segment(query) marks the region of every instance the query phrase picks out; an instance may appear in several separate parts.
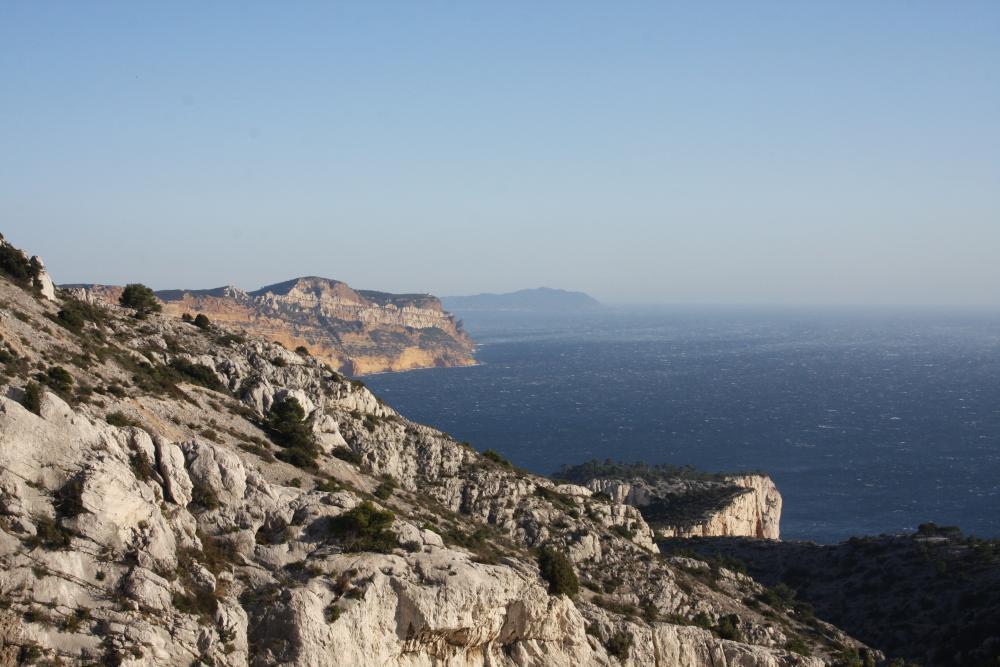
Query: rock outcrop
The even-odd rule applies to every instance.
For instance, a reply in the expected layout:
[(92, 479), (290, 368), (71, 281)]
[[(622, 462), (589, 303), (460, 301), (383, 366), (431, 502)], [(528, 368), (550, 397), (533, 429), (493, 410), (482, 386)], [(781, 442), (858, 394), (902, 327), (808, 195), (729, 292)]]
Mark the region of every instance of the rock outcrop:
[(699, 473), (688, 469), (635, 465), (601, 464), (592, 462), (578, 466), (564, 468), (560, 475), (584, 485), (594, 492), (606, 494), (612, 502), (626, 504), (639, 508), (645, 520), (663, 537), (725, 537), (740, 536), (776, 540), (780, 538), (781, 495), (771, 479), (762, 474), (718, 475)]
[(24, 287), (28, 287), (34, 290), (42, 297), (51, 301), (55, 301), (55, 286), (40, 257), (36, 256), (30, 256), (24, 251), (12, 245), (0, 233), (0, 271), (10, 280)]
[[(165, 313), (138, 319), (118, 306), (93, 307), (62, 291), (53, 305), (21, 286), (0, 279), (0, 363), (4, 363), (0, 407), (0, 661), (177, 665), (583, 665), (786, 666), (828, 664), (845, 648), (864, 648), (832, 625), (758, 602), (765, 589), (747, 576), (689, 558), (662, 556), (640, 511), (575, 484), (563, 484), (517, 470), (496, 455), (485, 456), (439, 431), (407, 421), (365, 388), (310, 357), (302, 357), (266, 340), (214, 326), (202, 329)], [(539, 568), (539, 548), (558, 564)]]
[[(401, 295), (353, 289), (343, 282), (317, 277), (304, 277), (269, 286), (250, 292), (231, 286), (207, 290), (166, 290), (155, 293), (163, 304), (164, 312), (175, 316), (204, 314), (214, 322), (225, 323), (272, 340), (291, 350), (303, 345), (316, 358), (342, 372), (353, 375), (421, 368), (473, 365), (474, 345), (457, 320), (445, 311), (437, 297), (423, 294)], [(121, 287), (93, 285), (68, 285), (75, 295), (86, 300), (115, 304), (121, 292)]]

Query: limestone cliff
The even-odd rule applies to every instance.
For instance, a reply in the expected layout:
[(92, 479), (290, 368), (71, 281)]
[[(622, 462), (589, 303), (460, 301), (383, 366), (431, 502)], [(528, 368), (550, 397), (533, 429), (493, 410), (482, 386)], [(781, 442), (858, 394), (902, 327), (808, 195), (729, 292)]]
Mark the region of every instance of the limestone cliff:
[[(60, 291), (54, 303), (0, 278), (0, 594), (0, 661), (136, 665), (421, 665), (500, 666), (587, 665), (778, 666), (830, 664), (843, 649), (865, 648), (830, 624), (758, 601), (765, 590), (749, 577), (690, 558), (661, 556), (639, 511), (582, 487), (534, 476), (397, 414), (358, 382), (347, 380), (312, 357), (302, 357), (264, 339), (215, 325), (203, 330), (167, 313), (137, 319), (125, 308), (88, 304)], [(555, 571), (541, 564), (539, 548), (560, 563)]]
[[(156, 292), (166, 313), (178, 316), (184, 313), (204, 314), (213, 321), (229, 324), (279, 343), (291, 350), (303, 345), (315, 357), (342, 372), (354, 375), (440, 366), (474, 365), (473, 343), (453, 316), (443, 310), (440, 300), (431, 295), (417, 294), (401, 295), (353, 289), (343, 282), (317, 277), (302, 277), (249, 292), (230, 286), (207, 290), (168, 290)], [(120, 287), (89, 285), (73, 285), (77, 295), (86, 299), (117, 303)]]
[(636, 465), (632, 466), (592, 463), (566, 468), (559, 475), (586, 485), (592, 491), (607, 494), (613, 502), (627, 504), (639, 508), (645, 520), (663, 537), (718, 537), (741, 536), (777, 540), (780, 536), (781, 495), (771, 479), (764, 474), (714, 475), (695, 473), (688, 469)]

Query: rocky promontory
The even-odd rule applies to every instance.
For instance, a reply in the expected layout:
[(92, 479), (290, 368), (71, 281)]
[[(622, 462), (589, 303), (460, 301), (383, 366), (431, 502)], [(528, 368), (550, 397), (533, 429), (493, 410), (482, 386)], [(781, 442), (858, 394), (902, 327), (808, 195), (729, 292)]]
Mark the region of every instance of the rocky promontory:
[(722, 537), (739, 536), (778, 540), (780, 536), (781, 496), (773, 482), (767, 475), (756, 473), (733, 475), (704, 473), (692, 469), (663, 465), (627, 464), (592, 461), (581, 465), (564, 467), (557, 476), (585, 485), (594, 492), (605, 494), (612, 502), (627, 504), (638, 508), (647, 522), (663, 537)]
[[(302, 346), (321, 361), (344, 373), (353, 375), (424, 368), (474, 365), (474, 344), (457, 320), (443, 308), (439, 299), (427, 294), (395, 294), (354, 289), (340, 281), (316, 277), (302, 277), (249, 292), (230, 286), (206, 290), (165, 290), (156, 292), (167, 314), (203, 314), (215, 322), (226, 323), (248, 332), (258, 334), (292, 349)], [(117, 304), (121, 287), (93, 285), (68, 285), (80, 299)]]

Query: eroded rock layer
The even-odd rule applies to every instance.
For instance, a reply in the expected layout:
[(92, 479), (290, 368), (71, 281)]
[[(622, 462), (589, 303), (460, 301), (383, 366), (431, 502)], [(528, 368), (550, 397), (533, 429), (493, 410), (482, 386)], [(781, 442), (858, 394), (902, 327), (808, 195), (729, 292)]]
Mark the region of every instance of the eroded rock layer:
[[(444, 311), (437, 297), (420, 294), (401, 295), (353, 289), (343, 282), (317, 277), (303, 277), (248, 292), (231, 286), (208, 290), (169, 290), (157, 292), (165, 313), (178, 316), (184, 313), (206, 315), (211, 321), (229, 324), (279, 343), (291, 350), (303, 345), (315, 357), (342, 372), (353, 375), (431, 367), (474, 365), (473, 343), (453, 316)], [(116, 304), (121, 287), (90, 285), (71, 286), (81, 298)]]

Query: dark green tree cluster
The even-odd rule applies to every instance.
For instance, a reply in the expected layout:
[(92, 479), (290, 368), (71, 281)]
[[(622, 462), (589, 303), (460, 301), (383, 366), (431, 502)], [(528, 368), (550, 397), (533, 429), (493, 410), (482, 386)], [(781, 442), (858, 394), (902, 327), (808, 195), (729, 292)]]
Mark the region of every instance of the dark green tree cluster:
[(538, 554), (538, 564), (542, 578), (549, 584), (549, 593), (553, 595), (565, 594), (571, 596), (576, 595), (579, 589), (579, 581), (571, 561), (565, 554), (550, 547), (543, 547)]
[(162, 308), (153, 291), (148, 287), (141, 284), (135, 283), (126, 285), (119, 299), (119, 303), (124, 307), (134, 310), (136, 317), (143, 318), (152, 313), (160, 312)]
[(91, 322), (101, 325), (107, 320), (107, 313), (100, 307), (62, 294), (63, 306), (52, 320), (61, 326), (77, 334), (81, 333), (86, 322)]
[(633, 641), (632, 635), (626, 631), (620, 630), (610, 636), (605, 646), (609, 654), (614, 657), (623, 662), (628, 658)]
[(31, 289), (40, 289), (41, 264), (33, 257), (29, 259), (18, 249), (4, 242), (0, 234), (0, 271), (15, 283), (24, 288)]
[(327, 519), (326, 530), (328, 536), (337, 538), (343, 542), (345, 551), (356, 552), (373, 552), (388, 553), (398, 546), (398, 538), (390, 530), (395, 518), (391, 511), (381, 510), (369, 501), (364, 501), (353, 509), (339, 516)]
[(181, 375), (186, 380), (215, 391), (223, 392), (226, 389), (214, 371), (209, 367), (203, 364), (194, 363), (182, 358), (177, 358), (170, 362), (170, 367)]
[(36, 414), (40, 414), (41, 406), (42, 391), (39, 384), (30, 380), (25, 387), (21, 402), (26, 409)]
[(50, 387), (54, 392), (66, 396), (72, 388), (74, 381), (72, 375), (64, 368), (60, 366), (51, 366), (43, 373), (36, 374), (36, 379)]
[(305, 411), (299, 402), (294, 397), (288, 396), (273, 403), (264, 424), (274, 441), (284, 449), (277, 453), (277, 458), (301, 468), (310, 469), (316, 468), (317, 448), (314, 437), (309, 427), (305, 422)]
[(211, 326), (211, 321), (204, 313), (199, 313), (192, 318), (189, 314), (185, 314), (184, 319), (200, 329), (205, 330), (209, 329)]

